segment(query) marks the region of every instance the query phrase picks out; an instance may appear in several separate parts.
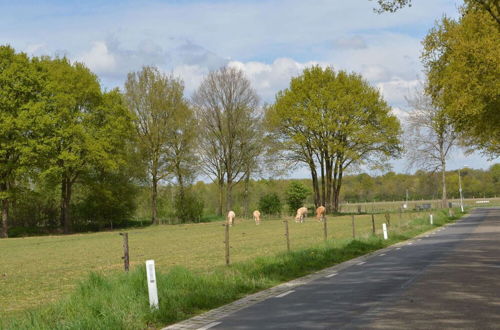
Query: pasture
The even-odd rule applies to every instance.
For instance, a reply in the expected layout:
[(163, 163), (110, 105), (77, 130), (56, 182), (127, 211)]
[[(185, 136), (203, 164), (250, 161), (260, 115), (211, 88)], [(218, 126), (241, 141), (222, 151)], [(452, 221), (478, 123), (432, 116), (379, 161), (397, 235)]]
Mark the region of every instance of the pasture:
[[(122, 251), (122, 238), (117, 231), (61, 236), (50, 236), (7, 239), (0, 241), (0, 312), (11, 315), (58, 300), (72, 291), (74, 287), (92, 271), (109, 274), (123, 271)], [(146, 259), (154, 259), (159, 271), (166, 272), (174, 266), (183, 266), (196, 272), (206, 272), (224, 264), (224, 232), (223, 221), (209, 223), (160, 226), (129, 230), (130, 261), (132, 270), (136, 265), (142, 265)], [(230, 228), (231, 262), (240, 262), (260, 256), (271, 256), (286, 250), (283, 219), (269, 219), (264, 217), (259, 227), (250, 219), (236, 219), (236, 225)], [(296, 250), (316, 245), (323, 242), (323, 224), (308, 216), (303, 224), (295, 223), (290, 216), (289, 224), (291, 249)], [(328, 238), (337, 241), (352, 238), (352, 216), (328, 216)], [(355, 215), (356, 237), (367, 237), (372, 234), (371, 215)], [(400, 221), (399, 214), (392, 215), (392, 231), (398, 230), (418, 214), (406, 212)], [(375, 221), (378, 234), (385, 219), (384, 214), (376, 214)]]

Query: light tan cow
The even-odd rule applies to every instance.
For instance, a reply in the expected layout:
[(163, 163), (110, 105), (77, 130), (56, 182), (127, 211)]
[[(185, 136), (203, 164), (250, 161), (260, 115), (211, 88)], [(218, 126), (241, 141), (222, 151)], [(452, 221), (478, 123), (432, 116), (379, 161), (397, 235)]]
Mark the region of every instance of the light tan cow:
[(257, 210), (256, 210), (254, 211), (253, 212), (253, 218), (257, 226), (258, 224), (259, 226), (260, 222), (261, 218), (260, 220), (261, 213)]
[(306, 207), (302, 207), (298, 209), (296, 214), (295, 221), (298, 222), (302, 223), (304, 222), (304, 218), (307, 216), (308, 210)]
[(323, 206), (319, 206), (316, 210), (316, 218), (317, 218), (319, 222), (324, 221), (326, 218), (326, 208)]
[(235, 212), (231, 210), (231, 211), (228, 212), (227, 219), (227, 223), (230, 227), (231, 226), (234, 224), (235, 218)]

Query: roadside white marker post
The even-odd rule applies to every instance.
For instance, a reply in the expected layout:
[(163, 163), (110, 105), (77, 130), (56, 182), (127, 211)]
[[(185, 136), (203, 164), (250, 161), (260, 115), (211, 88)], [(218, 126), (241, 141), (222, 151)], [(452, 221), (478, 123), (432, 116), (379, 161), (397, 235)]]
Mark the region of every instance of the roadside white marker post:
[(383, 235), (385, 240), (389, 239), (388, 238), (387, 226), (386, 223), (384, 223), (382, 224), (383, 228)]
[(158, 298), (157, 285), (156, 280), (155, 267), (154, 260), (147, 260), (146, 262), (147, 278), (148, 287), (149, 299), (150, 307), (153, 309), (159, 309)]
[(430, 224), (433, 225), (433, 214), (430, 214), (429, 216), (430, 220)]

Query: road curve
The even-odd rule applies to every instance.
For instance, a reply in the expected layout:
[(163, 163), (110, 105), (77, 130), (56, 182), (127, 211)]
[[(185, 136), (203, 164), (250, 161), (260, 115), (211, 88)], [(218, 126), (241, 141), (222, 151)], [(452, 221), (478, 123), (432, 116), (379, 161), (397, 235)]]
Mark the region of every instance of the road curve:
[(254, 304), (197, 328), (202, 329), (455, 329), (500, 329), (500, 208), (476, 209), (468, 217), (404, 244), (384, 249), (361, 261), (339, 270), (325, 273), (322, 277)]

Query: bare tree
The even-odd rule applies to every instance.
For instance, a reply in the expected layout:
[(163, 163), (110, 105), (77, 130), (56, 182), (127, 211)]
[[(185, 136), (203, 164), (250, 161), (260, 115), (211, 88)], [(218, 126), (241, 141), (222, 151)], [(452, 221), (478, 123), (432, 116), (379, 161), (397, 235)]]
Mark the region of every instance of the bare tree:
[(446, 169), (446, 163), (449, 156), (457, 141), (456, 135), (448, 119), (442, 110), (433, 105), (430, 96), (425, 93), (423, 87), (417, 89), (413, 95), (407, 99), (409, 106), (413, 109), (409, 114), (407, 121), (405, 144), (406, 153), (409, 167), (414, 167), (441, 173), (442, 197), (442, 204), (445, 208), (447, 204), (446, 179), (445, 175)]
[(189, 121), (189, 108), (183, 95), (184, 85), (180, 80), (162, 73), (156, 68), (145, 66), (139, 73), (129, 73), (125, 86), (125, 96), (128, 106), (135, 116), (135, 124), (141, 150), (148, 167), (148, 172), (151, 183), (151, 196), (152, 222), (158, 225), (157, 210), (158, 185), (161, 180), (165, 180), (174, 173), (177, 177), (180, 185), (184, 185), (182, 181), (184, 170), (181, 165), (190, 157), (185, 153), (190, 149), (186, 149), (187, 141), (192, 141), (186, 136), (192, 132), (185, 126)]
[(235, 184), (244, 178), (249, 168), (249, 163), (255, 156), (256, 142), (260, 138), (257, 133), (260, 120), (257, 107), (259, 102), (258, 96), (241, 70), (230, 67), (224, 67), (216, 71), (210, 72), (193, 96), (193, 102), (196, 107), (197, 116), (201, 133), (200, 151), (203, 169), (205, 173), (218, 183), (220, 196), (219, 212), (222, 213), (222, 190), (225, 184), (226, 190), (226, 209), (230, 210), (232, 206), (232, 190)]

